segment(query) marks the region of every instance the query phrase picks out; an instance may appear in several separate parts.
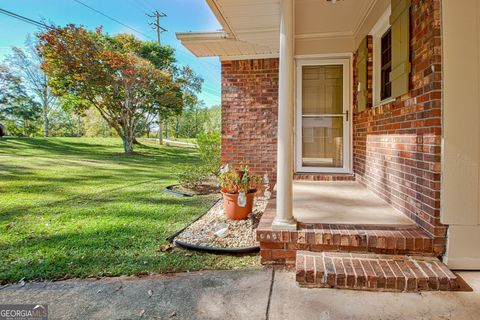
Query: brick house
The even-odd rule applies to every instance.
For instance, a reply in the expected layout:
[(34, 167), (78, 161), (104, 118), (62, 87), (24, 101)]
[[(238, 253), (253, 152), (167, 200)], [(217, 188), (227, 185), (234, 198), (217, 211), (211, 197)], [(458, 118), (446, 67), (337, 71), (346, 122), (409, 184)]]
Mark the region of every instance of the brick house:
[[(480, 269), (480, 165), (480, 3), (475, 0), (454, 1), (446, 0), (205, 0), (223, 27), (223, 31), (177, 34), (183, 45), (198, 57), (217, 56), (221, 59), (222, 79), (222, 161), (247, 163), (258, 173), (269, 175), (277, 190), (260, 223), (257, 233), (261, 246), (262, 263), (296, 265), (298, 283), (308, 286), (356, 286), (348, 283), (350, 272), (358, 287), (358, 269), (366, 276), (373, 272), (374, 279), (387, 279), (384, 283), (365, 284), (383, 289), (405, 290), (409, 281), (408, 274), (416, 279), (411, 288), (422, 289), (422, 277), (440, 279), (429, 288), (441, 288), (440, 275), (449, 272), (445, 265), (452, 269)], [(425, 257), (411, 265), (410, 259), (402, 265), (393, 261), (413, 255)], [(388, 285), (389, 275), (399, 278), (397, 272), (406, 278), (406, 283)], [(364, 261), (370, 261), (368, 271)]]

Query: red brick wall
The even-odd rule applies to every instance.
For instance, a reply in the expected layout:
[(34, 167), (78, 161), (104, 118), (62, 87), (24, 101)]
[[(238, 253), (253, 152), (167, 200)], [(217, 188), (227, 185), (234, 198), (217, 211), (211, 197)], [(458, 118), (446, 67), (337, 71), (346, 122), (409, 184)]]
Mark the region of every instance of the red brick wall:
[(268, 173), (272, 187), (276, 179), (277, 116), (278, 84), (278, 59), (252, 59), (254, 60), (222, 61), (222, 163), (241, 163), (248, 164), (253, 171), (259, 174)]
[[(363, 112), (354, 114), (354, 169), (357, 179), (412, 219), (429, 234), (434, 237), (435, 252), (443, 252), (445, 243), (446, 229), (440, 222), (440, 180), (442, 96), (441, 87), (442, 76), (441, 69), (441, 57), (440, 0), (412, 0), (411, 13), (411, 55), (412, 71), (410, 75), (410, 90), (408, 94), (397, 98), (394, 102), (373, 108), (368, 108)], [(370, 51), (369, 64), (370, 69), (372, 56)], [(355, 78), (353, 88), (356, 88)]]

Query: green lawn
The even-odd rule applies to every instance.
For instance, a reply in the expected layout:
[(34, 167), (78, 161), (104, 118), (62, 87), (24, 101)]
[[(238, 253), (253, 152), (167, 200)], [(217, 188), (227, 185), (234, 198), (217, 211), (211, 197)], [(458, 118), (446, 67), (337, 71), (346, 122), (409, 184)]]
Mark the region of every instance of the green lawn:
[(137, 155), (123, 156), (120, 139), (60, 138), (5, 138), (0, 141), (0, 283), (27, 279), (56, 279), (71, 277), (91, 277), (142, 274), (152, 272), (167, 272), (187, 270), (235, 268), (258, 265), (258, 256), (239, 257), (192, 254), (180, 249), (164, 253), (158, 249), (166, 243), (165, 238), (185, 225), (211, 205), (213, 197), (176, 198), (162, 192), (165, 186), (175, 183), (177, 175), (185, 166), (199, 161), (195, 150), (171, 147), (159, 147), (153, 143), (137, 147)]

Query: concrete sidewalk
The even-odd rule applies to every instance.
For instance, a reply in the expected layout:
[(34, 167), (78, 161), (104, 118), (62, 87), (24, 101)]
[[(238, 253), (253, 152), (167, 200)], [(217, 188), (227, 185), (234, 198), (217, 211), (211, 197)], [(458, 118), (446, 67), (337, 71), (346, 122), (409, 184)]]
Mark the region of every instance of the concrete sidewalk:
[(480, 319), (480, 273), (464, 273), (464, 277), (476, 291), (469, 292), (386, 293), (325, 289), (303, 289), (296, 286), (293, 273), (280, 270), (264, 269), (235, 271), (211, 271), (152, 276), (139, 278), (135, 277), (108, 278), (97, 280), (74, 280), (40, 283), (28, 283), (23, 286), (15, 285), (0, 287), (0, 304), (31, 303), (48, 303), (50, 319), (307, 319)]

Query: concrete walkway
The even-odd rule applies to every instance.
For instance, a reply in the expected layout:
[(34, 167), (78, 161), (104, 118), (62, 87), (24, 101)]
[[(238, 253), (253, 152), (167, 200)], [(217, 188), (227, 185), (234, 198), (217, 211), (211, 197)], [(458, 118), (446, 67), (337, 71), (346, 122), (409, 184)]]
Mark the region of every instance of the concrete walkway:
[(275, 319), (453, 319), (480, 319), (480, 273), (465, 273), (464, 277), (475, 290), (474, 292), (394, 293), (366, 292), (328, 289), (303, 289), (296, 286), (293, 273), (279, 270), (265, 269), (235, 271), (212, 271), (152, 276), (139, 278), (133, 277), (108, 278), (97, 280), (75, 280), (41, 283), (28, 283), (23, 286), (15, 285), (0, 287), (0, 304), (31, 303), (47, 303), (49, 308), (49, 319)]

